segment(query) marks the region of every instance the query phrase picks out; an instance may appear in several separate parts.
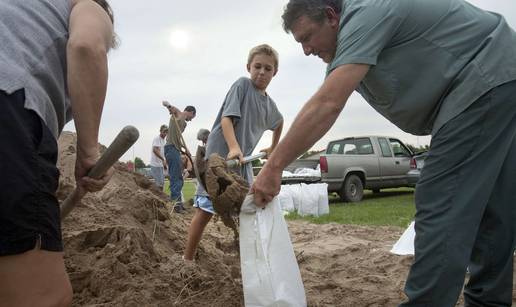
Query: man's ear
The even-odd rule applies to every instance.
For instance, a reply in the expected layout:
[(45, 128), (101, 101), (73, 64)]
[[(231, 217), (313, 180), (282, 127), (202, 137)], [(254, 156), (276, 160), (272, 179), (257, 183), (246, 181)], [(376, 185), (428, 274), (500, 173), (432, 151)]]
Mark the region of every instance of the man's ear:
[(250, 73), (250, 64), (247, 64), (246, 67), (248, 72)]
[(326, 10), (326, 16), (330, 25), (333, 27), (338, 27), (339, 23), (340, 16), (336, 12), (333, 8), (329, 7), (327, 7)]
[(275, 76), (277, 74), (278, 70), (279, 69), (275, 68), (273, 76)]

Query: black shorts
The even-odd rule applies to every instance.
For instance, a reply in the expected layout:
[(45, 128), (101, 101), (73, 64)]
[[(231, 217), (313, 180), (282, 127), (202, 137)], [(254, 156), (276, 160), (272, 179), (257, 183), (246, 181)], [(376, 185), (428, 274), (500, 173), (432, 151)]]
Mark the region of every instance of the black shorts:
[(19, 90), (10, 95), (0, 90), (0, 256), (19, 254), (35, 248), (36, 244), (40, 244), (41, 249), (51, 251), (63, 251), (61, 231), (59, 204), (55, 194), (58, 187), (59, 172), (56, 166), (57, 158), (57, 143), (50, 131), (36, 113), (24, 108), (24, 90)]

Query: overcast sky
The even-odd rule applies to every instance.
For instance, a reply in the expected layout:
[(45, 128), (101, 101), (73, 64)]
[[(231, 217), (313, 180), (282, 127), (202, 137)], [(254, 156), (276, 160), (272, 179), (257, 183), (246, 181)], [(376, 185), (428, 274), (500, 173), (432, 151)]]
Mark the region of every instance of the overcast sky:
[[(242, 1), (238, 0), (198, 1), (152, 0), (146, 1), (124, 0), (110, 0), (115, 14), (115, 29), (121, 41), (120, 47), (109, 54), (109, 66), (110, 72), (107, 98), (101, 124), (99, 141), (107, 147), (124, 125), (134, 125), (140, 132), (140, 139), (121, 160), (125, 161), (138, 157), (149, 163), (152, 139), (157, 136), (161, 124), (168, 124), (168, 112), (160, 103), (164, 99), (181, 109), (190, 104), (197, 108), (197, 117), (189, 124), (184, 133), (184, 137), (191, 152), (195, 153), (197, 145), (196, 134), (200, 128), (211, 128), (226, 93), (234, 81), (242, 76), (248, 76), (246, 69), (247, 54), (250, 48), (261, 43), (268, 43), (279, 52), (279, 72), (269, 85), (268, 92), (277, 104), (285, 119), (284, 135), (302, 106), (320, 86), (324, 78), (325, 66), (318, 57), (305, 57), (300, 46), (282, 30), (280, 17), (287, 0)], [(394, 136), (411, 145), (424, 145), (430, 142), (430, 137), (417, 137), (403, 132), (378, 114), (358, 94), (353, 94), (334, 126), (312, 149), (323, 149), (329, 140), (355, 135), (378, 134)], [(471, 0), (470, 2), (482, 8), (503, 14), (512, 27), (516, 29), (516, 2), (512, 0)], [(269, 146), (272, 134), (266, 133), (255, 151)], [(69, 123), (64, 130), (74, 130), (73, 124)]]

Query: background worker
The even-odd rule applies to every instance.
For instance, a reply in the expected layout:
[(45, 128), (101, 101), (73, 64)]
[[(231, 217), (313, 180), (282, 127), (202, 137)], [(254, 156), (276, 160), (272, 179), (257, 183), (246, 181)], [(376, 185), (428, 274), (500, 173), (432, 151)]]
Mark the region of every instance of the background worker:
[(170, 183), (171, 199), (174, 203), (174, 212), (179, 213), (185, 210), (181, 194), (182, 188), (184, 183), (182, 170), (183, 170), (181, 155), (182, 149), (184, 148), (186, 154), (191, 156), (191, 155), (183, 142), (182, 134), (186, 127), (188, 122), (195, 118), (196, 114), (196, 109), (192, 106), (187, 106), (182, 112), (164, 100), (163, 105), (168, 109), (170, 114), (169, 131), (164, 149), (165, 157), (168, 164), (169, 177)]
[(351, 93), (356, 89), (371, 106), (404, 131), (418, 135), (432, 134), (432, 142), (415, 193), (416, 212), (415, 221), (415, 259), (406, 283), (405, 292), (409, 300), (400, 306), (454, 306), (463, 287), (467, 266), (470, 270), (470, 278), (464, 289), (465, 306), (508, 306), (512, 305), (513, 254), (515, 241), (516, 211), (516, 118), (516, 34), (508, 25), (502, 16), (482, 10), (462, 0), (409, 1), (391, 0), (289, 0), (283, 15), (284, 28), (300, 43), (305, 54), (319, 56), (327, 65), (327, 76), (321, 87), (303, 107), (287, 133), (261, 171), (252, 187), (257, 205), (263, 206), (279, 193), (282, 169), (324, 135), (337, 119)]
[(61, 0), (33, 1), (1, 0), (0, 6), (0, 42), (0, 141), (0, 170), (3, 175), (0, 181), (0, 306), (67, 306), (71, 304), (72, 290), (64, 265), (59, 203), (56, 197), (59, 173), (56, 167), (57, 157), (57, 139), (65, 124), (73, 118), (77, 133), (75, 178), (79, 194), (100, 190), (108, 181), (112, 174), (112, 169), (99, 181), (85, 176), (98, 160), (98, 132), (107, 86), (107, 52), (114, 46), (113, 15), (109, 5), (104, 0)]
[(168, 133), (168, 129), (167, 125), (161, 125), (160, 130), (160, 134), (153, 139), (152, 145), (151, 156), (150, 161), (151, 175), (154, 179), (156, 184), (160, 190), (163, 190), (165, 176), (164, 175), (168, 168), (164, 154), (164, 147), (166, 143), (166, 137)]

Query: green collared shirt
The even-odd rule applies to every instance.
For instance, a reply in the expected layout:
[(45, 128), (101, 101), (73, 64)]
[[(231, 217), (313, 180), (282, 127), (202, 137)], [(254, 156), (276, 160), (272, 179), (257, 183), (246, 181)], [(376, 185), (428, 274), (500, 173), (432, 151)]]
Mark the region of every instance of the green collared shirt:
[(462, 0), (344, 0), (335, 58), (328, 66), (328, 75), (338, 66), (346, 64), (370, 64), (371, 68), (357, 89), (372, 107), (404, 131), (418, 135), (434, 134), (447, 122), (458, 115), (477, 99), (494, 87), (516, 79), (516, 34), (500, 15), (480, 9)]

